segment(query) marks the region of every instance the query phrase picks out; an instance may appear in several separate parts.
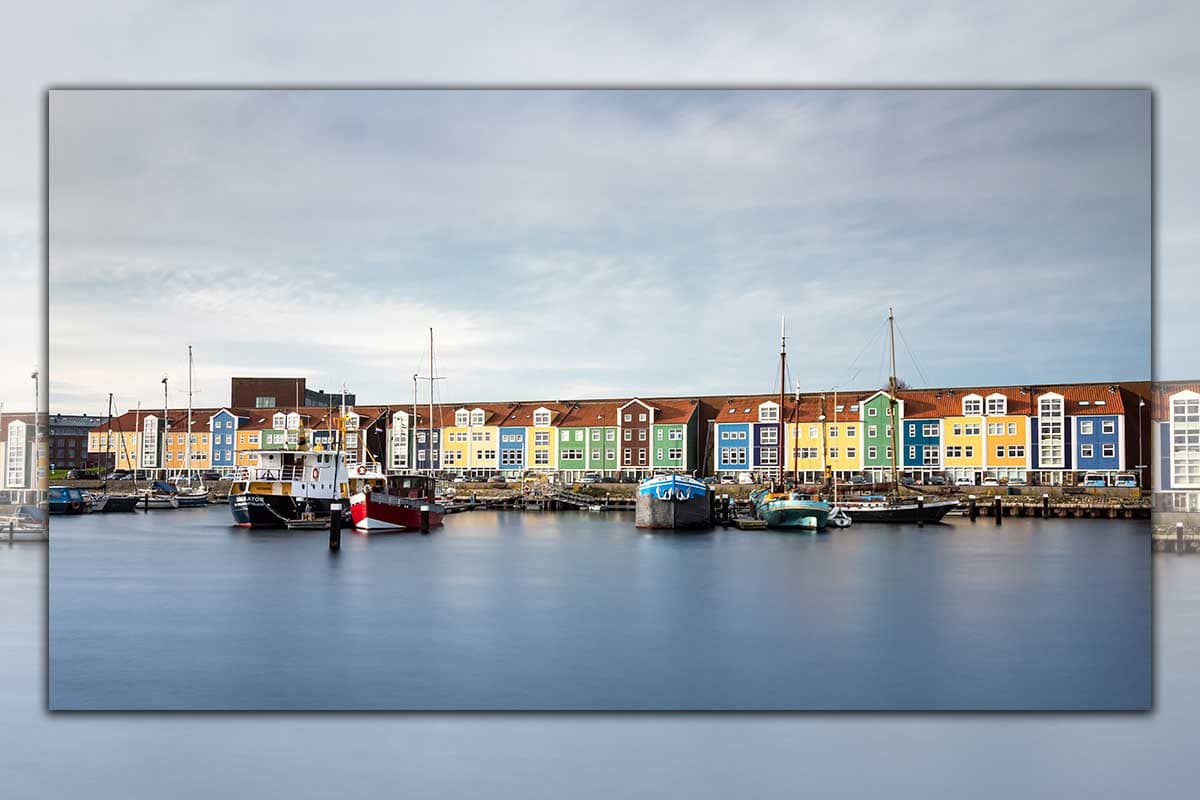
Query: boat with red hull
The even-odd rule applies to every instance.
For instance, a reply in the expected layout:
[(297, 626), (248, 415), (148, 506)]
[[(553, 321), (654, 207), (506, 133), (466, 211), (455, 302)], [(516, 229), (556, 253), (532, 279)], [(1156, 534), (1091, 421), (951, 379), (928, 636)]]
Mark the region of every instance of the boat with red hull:
[(421, 531), (422, 527), (422, 509), (427, 509), (429, 528), (441, 526), (445, 512), (443, 506), (433, 501), (435, 482), (433, 478), (421, 475), (384, 475), (377, 472), (357, 473), (352, 469), (353, 492), (350, 498), (350, 515), (357, 533)]

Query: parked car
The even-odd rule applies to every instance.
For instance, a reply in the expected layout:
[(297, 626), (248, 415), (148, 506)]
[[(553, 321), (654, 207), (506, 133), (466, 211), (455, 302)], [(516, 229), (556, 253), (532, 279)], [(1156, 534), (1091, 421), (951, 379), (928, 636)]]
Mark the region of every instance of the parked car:
[(107, 475), (106, 480), (125, 480), (129, 479), (132, 473), (128, 470), (114, 470)]
[(976, 485), (974, 479), (970, 477), (964, 476), (956, 478), (954, 482), (956, 486), (972, 486)]
[(755, 483), (754, 476), (749, 473), (742, 472), (744, 473), (738, 473), (737, 478), (737, 482), (740, 484), (751, 484)]
[(848, 483), (854, 485), (862, 485), (868, 483), (865, 477), (861, 475), (854, 475), (849, 478)]
[(579, 481), (580, 484), (596, 484), (601, 482), (601, 476), (594, 473), (588, 473), (583, 475)]
[(1007, 486), (1026, 486), (1026, 481), (1022, 478), (1014, 477), (1010, 477), (1007, 481)]
[(207, 480), (214, 481), (219, 480), (223, 477), (220, 472), (216, 470), (208, 470), (201, 475), (202, 480)]
[(994, 487), (1000, 485), (999, 480), (993, 477), (988, 477), (983, 479), (981, 485), (986, 486)]
[(1113, 483), (1113, 486), (1125, 488), (1135, 488), (1139, 485), (1135, 475), (1128, 473), (1122, 473), (1115, 476)]
[(461, 475), (455, 475), (452, 479), (452, 483), (467, 483), (465, 476)]
[(1105, 487), (1107, 483), (1105, 476), (1101, 473), (1086, 473), (1083, 478), (1082, 485), (1088, 487)]
[(933, 486), (943, 486), (947, 485), (946, 477), (942, 475), (932, 475), (926, 479), (925, 484)]
[(487, 483), (496, 484), (504, 484), (507, 482), (504, 476), (497, 474), (491, 476), (487, 479)]
[(916, 485), (916, 480), (911, 476), (904, 475), (899, 480), (900, 484), (905, 486), (912, 487)]
[(719, 484), (724, 485), (732, 485), (736, 483), (736, 479), (733, 475), (725, 474), (719, 477)]

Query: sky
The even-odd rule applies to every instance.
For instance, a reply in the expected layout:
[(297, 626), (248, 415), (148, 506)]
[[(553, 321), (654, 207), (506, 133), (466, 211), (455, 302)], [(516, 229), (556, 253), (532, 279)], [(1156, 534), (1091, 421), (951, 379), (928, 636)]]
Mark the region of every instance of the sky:
[(773, 391), (781, 316), (791, 317), (792, 375), (803, 389), (878, 387), (887, 377), (882, 323), (892, 305), (901, 319), (898, 370), (911, 385), (951, 385), (1149, 378), (1151, 93), (1143, 90), (1099, 91), (155, 91), (55, 90), (49, 101), (51, 395), (56, 408), (85, 406), (109, 392), (154, 405), (163, 372), (182, 395), (188, 343), (199, 357), (197, 405), (226, 403), (229, 375), (303, 375), (326, 389), (345, 384), (363, 400), (405, 402), (426, 359), (428, 327), (434, 327), (443, 399), (559, 398)]
[[(246, 232), (219, 230), (188, 254), (144, 233), (128, 218), (85, 248), (77, 218), (76, 264), (119, 268), (125, 275), (164, 262), (228, 272), (253, 260), (254, 275), (301, 267), (370, 283), (373, 309), (366, 322), (406, 320), (402, 341), (382, 349), (378, 332), (362, 323), (354, 331), (361, 366), (348, 368), (344, 351), (318, 342), (285, 349), (230, 347), (213, 323), (213, 308), (190, 294), (172, 306), (172, 324), (138, 340), (132, 351), (100, 346), (96, 339), (116, 341), (147, 308), (99, 291), (92, 308), (68, 320), (78, 329), (90, 319), (99, 330), (65, 343), (71, 353), (56, 351), (55, 404), (60, 411), (101, 411), (108, 390), (128, 406), (139, 398), (157, 404), (164, 373), (182, 387), (187, 343), (197, 347), (197, 403), (226, 402), (228, 373), (240, 367), (307, 374), (311, 384), (328, 388), (345, 382), (365, 399), (409, 398), (419, 346), (408, 341), (437, 326), (445, 399), (508, 396), (515, 375), (520, 395), (771, 390), (773, 388), (778, 317), (784, 311), (792, 320), (795, 374), (804, 389), (840, 383), (890, 300), (922, 369), (908, 365), (901, 347), (901, 376), (913, 383), (967, 383), (981, 369), (986, 380), (1132, 378), (1124, 364), (1134, 339), (1091, 330), (1104, 348), (1047, 363), (1065, 345), (1044, 333), (1045, 318), (1026, 314), (1033, 326), (1012, 334), (994, 332), (998, 305), (976, 306), (976, 330), (965, 333), (941, 323), (955, 308), (923, 314), (917, 298), (836, 293), (847, 284), (812, 285), (835, 269), (863, 269), (838, 259), (859, 243), (875, 260), (930, 261), (929, 270), (977, 253), (989, 233), (975, 226), (959, 233), (959, 243), (932, 241), (934, 225), (896, 226), (891, 232), (864, 200), (850, 219), (868, 219), (856, 228), (838, 215), (863, 183), (885, 182), (892, 211), (920, 222), (921, 206), (904, 207), (907, 196), (929, 197), (938, 186), (904, 183), (934, 145), (917, 135), (926, 129), (940, 134), (951, 112), (933, 113), (903, 126), (905, 148), (885, 148), (888, 170), (865, 171), (885, 132), (871, 123), (883, 110), (860, 113), (862, 135), (833, 147), (834, 131), (855, 130), (853, 108), (809, 110), (825, 130), (779, 124), (750, 134), (757, 160), (742, 171), (720, 170), (723, 147), (746, 139), (735, 115), (712, 127), (682, 125), (659, 107), (658, 116), (689, 135), (678, 146), (657, 149), (661, 162), (604, 173), (654, 132), (655, 113), (625, 109), (618, 102), (592, 112), (584, 141), (613, 147), (611, 154), (587, 151), (571, 168), (590, 167), (603, 192), (571, 192), (565, 210), (588, 213), (555, 237), (519, 240), (510, 233), (509, 249), (481, 250), (507, 222), (553, 222), (562, 176), (540, 171), (487, 215), (473, 207), (474, 218), (490, 222), (436, 262), (428, 240), (402, 236), (427, 223), (468, 182), (503, 181), (497, 158), (484, 173), (460, 171), (431, 190), (414, 183), (409, 173), (399, 177), (401, 130), (382, 146), (364, 121), (403, 117), (404, 110), (370, 107), (346, 118), (341, 138), (367, 137), (378, 152), (377, 171), (354, 160), (305, 162), (284, 175), (293, 185), (328, 178), (341, 206), (317, 191), (269, 205), (267, 187), (250, 179), (278, 176), (287, 154), (321, 143), (324, 154), (336, 148), (336, 128), (293, 106), (255, 174), (230, 184), (221, 204), (202, 209), (199, 200), (221, 195), (202, 173), (194, 197), (133, 163), (119, 185), (100, 195), (129, 196), (135, 172), (148, 190), (175, 189), (162, 203), (139, 191), (159, 223), (172, 208), (207, 211), (197, 219), (170, 224), (171, 233), (194, 244), (221, 222), (239, 222), (231, 210), (248, 206), (249, 221), (280, 223), (305, 218), (303, 199), (319, 212), (340, 209), (338, 219), (309, 218), (301, 236), (252, 240), (253, 254), (232, 250)], [(897, 84), (1150, 86), (1155, 91), (1156, 182), (1155, 374), (1160, 380), (1200, 376), (1190, 323), (1200, 290), (1195, 266), (1200, 244), (1192, 223), (1199, 210), (1200, 154), (1191, 145), (1200, 119), (1196, 54), (1182, 33), (1198, 20), (1189, 4), (1058, 2), (1028, 13), (941, 2), (899, 12), (880, 2), (844, 6), (777, 4), (754, 12), (710, 3), (630, 14), (631, 4), (540, 3), (535, 13), (515, 14), (455, 2), (414, 11), (380, 3), (371, 14), (321, 18), (319, 4), (289, 3), (283, 17), (260, 5), (258, 13), (238, 15), (232, 4), (95, 8), (88, 3), (7, 4), (11, 24), (0, 25), (0, 62), (8, 77), (0, 86), (0, 267), (7, 296), (0, 400), (11, 410), (32, 403), (31, 368), (44, 363), (42, 209), (48, 86), (136, 83), (809, 85)], [(684, 313), (698, 305), (694, 293), (673, 293), (644, 328), (568, 308), (573, 330), (545, 335), (545, 319), (561, 309), (530, 312), (533, 301), (483, 314), (475, 310), (489, 294), (511, 291), (521, 266), (534, 275), (546, 265), (632, 270), (662, 292), (655, 275), (720, 259), (732, 275), (768, 259), (777, 275), (804, 269), (795, 292), (834, 303), (781, 302), (769, 279), (733, 286), (737, 292), (758, 289), (769, 307), (755, 314), (754, 325), (733, 316), (719, 330), (698, 333), (706, 359), (696, 368), (659, 366), (648, 382), (642, 378), (645, 351), (623, 344), (661, 321), (691, 334), (701, 317)], [(487, 281), (455, 296), (456, 306), (408, 291), (407, 301), (421, 306), (416, 316), (391, 293), (386, 305), (369, 277), (398, 262), (424, 264), (411, 286), (433, 283), (433, 275), (485, 268)], [(1118, 235), (1107, 219), (1055, 238), (1057, 250), (1047, 235), (1008, 240), (1009, 252), (988, 250), (987, 265), (1053, 259), (1056, 269), (1077, 269), (1080, 258), (1093, 258), (1101, 246), (1073, 248), (1089, 232), (1105, 242)], [(463, 122), (439, 143), (431, 132), (439, 119), (425, 123), (427, 155), (434, 144), (486, 156), (486, 145), (533, 123), (526, 117), (497, 120), (498, 130)], [(673, 194), (661, 188), (686, 157), (703, 155), (723, 193)], [(273, 123), (247, 111), (239, 119), (210, 120), (174, 143), (216, 146), (231, 131), (261, 132)], [(770, 168), (780, 149), (797, 139), (825, 146), (787, 160), (809, 182), (822, 172), (835, 183), (807, 183), (788, 196)], [(745, 211), (706, 228), (719, 200), (787, 201), (805, 213), (790, 220)], [(652, 215), (676, 225), (649, 255), (621, 222)], [(547, 143), (546, 156), (572, 156), (550, 138), (573, 122), (561, 104), (534, 142)], [(557, 295), (577, 304), (599, 300), (585, 279), (552, 282)], [(1094, 137), (1080, 152), (1060, 141), (1060, 175), (1071, 172), (1067, 163), (1086, 164), (1103, 143)], [(179, 132), (165, 119), (137, 139), (149, 149), (134, 156), (170, 158), (165, 142), (148, 142), (150, 132)], [(1087, 128), (1087, 119), (1030, 117), (1051, 125), (1048, 138)], [(964, 349), (979, 338), (1004, 339), (1001, 356), (984, 360)], [(981, 128), (989, 136), (1021, 132), (1016, 110)], [(93, 120), (95, 155), (115, 144), (94, 127), (116, 130), (130, 123), (112, 115), (103, 126)], [(1003, 157), (976, 162), (964, 177), (1004, 176)], [(535, 318), (519, 345), (509, 344), (516, 328), (496, 329), (495, 320), (525, 322)], [(798, 333), (802, 316), (815, 332), (842, 319), (836, 338)], [(1086, 313), (1073, 294), (1055, 307), (1070, 316)], [(658, 189), (623, 206), (617, 189)], [(515, 172), (522, 152), (515, 145), (502, 153)], [(1086, 210), (1055, 209), (1073, 223), (1087, 216)], [(1003, 355), (1037, 342), (1034, 358)], [(428, 205), (411, 200), (417, 190), (436, 191)], [(213, 182), (226, 176), (221, 164), (207, 163)], [(1129, 294), (1120, 315), (1141, 302), (1137, 292)], [(1009, 223), (1023, 210), (1010, 193)], [(109, 222), (121, 209), (93, 207)], [(945, 196), (929, 213), (954, 209)], [(569, 381), (554, 360), (569, 358)], [(877, 370), (877, 359), (854, 382)], [(703, 181), (689, 171), (689, 189)], [(406, 219), (385, 217), (403, 207)]]

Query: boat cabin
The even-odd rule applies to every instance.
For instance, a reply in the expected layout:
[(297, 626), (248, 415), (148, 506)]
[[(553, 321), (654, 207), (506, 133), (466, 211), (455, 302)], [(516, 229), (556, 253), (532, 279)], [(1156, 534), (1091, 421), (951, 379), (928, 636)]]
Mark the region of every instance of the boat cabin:
[(363, 479), (359, 481), (359, 491), (379, 492), (395, 497), (406, 497), (416, 499), (424, 499), (432, 496), (435, 486), (435, 482), (433, 478), (423, 475), (391, 475)]

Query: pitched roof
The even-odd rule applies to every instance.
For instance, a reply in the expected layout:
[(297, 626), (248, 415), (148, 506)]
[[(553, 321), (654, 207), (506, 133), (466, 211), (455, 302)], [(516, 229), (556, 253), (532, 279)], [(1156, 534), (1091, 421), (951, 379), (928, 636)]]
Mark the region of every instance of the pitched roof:
[(1158, 421), (1166, 421), (1170, 419), (1170, 400), (1172, 396), (1184, 391), (1194, 392), (1200, 394), (1200, 381), (1176, 381), (1172, 382), (1157, 382), (1153, 385), (1151, 405), (1152, 419)]
[[(1038, 398), (1050, 392), (1061, 394), (1064, 399), (1064, 413), (1069, 416), (1078, 415), (1121, 414), (1125, 411), (1122, 395), (1116, 384), (1077, 384), (1061, 386), (1035, 386), (1035, 394)], [(1025, 413), (1036, 414), (1036, 409)]]

